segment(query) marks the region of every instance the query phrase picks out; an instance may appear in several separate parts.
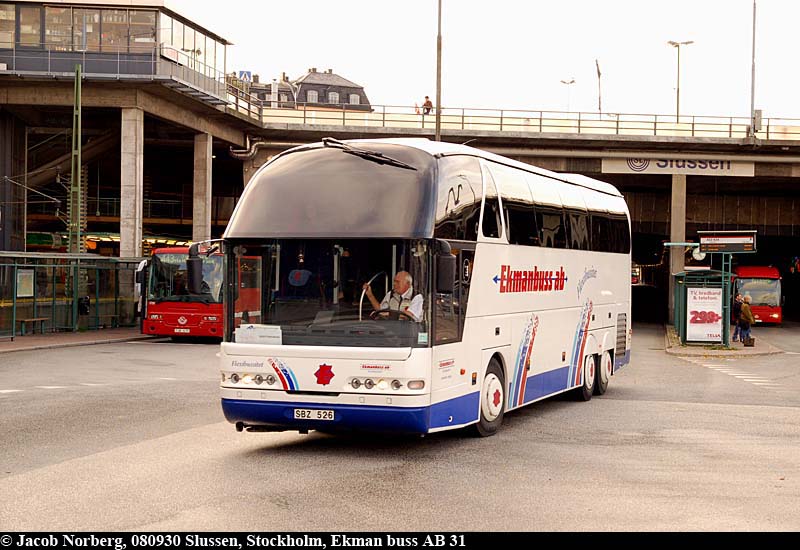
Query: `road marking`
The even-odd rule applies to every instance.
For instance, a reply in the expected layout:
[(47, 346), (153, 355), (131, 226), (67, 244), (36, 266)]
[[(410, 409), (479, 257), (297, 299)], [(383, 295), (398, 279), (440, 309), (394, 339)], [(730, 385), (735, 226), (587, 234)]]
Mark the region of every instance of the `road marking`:
[(769, 382), (753, 382), (754, 385), (771, 386), (779, 386), (780, 384)]
[(0, 394), (5, 394), (21, 392), (24, 390), (14, 389), (10, 389), (6, 390), (0, 390)]
[(161, 380), (172, 381), (176, 381), (177, 379), (175, 378), (167, 377), (164, 377), (160, 378), (157, 379)]
[(85, 386), (91, 387), (102, 386), (106, 386), (109, 384), (97, 383), (80, 383), (80, 385)]
[(41, 389), (64, 389), (67, 387), (63, 386), (35, 386), (36, 388)]

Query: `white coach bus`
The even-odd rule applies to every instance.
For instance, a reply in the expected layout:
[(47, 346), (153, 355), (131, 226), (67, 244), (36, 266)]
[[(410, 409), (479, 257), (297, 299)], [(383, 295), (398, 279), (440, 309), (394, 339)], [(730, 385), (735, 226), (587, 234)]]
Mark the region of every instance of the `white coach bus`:
[[(291, 149), (273, 158), (253, 175), (223, 236), (226, 265), (225, 335), (220, 352), (223, 415), (241, 431), (363, 430), (422, 434), (468, 426), (484, 437), (495, 433), (507, 411), (568, 391), (581, 401), (605, 392), (611, 378), (630, 358), (630, 223), (625, 199), (612, 185), (582, 176), (554, 173), (467, 146), (418, 139), (326, 140)], [(258, 289), (256, 302), (236, 299), (240, 288)], [(259, 308), (238, 306), (260, 302)]]

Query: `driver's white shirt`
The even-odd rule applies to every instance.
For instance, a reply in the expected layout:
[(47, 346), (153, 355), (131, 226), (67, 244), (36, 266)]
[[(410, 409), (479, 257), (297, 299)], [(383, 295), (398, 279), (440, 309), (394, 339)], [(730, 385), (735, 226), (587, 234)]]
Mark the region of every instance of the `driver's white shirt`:
[(381, 309), (388, 309), (407, 312), (411, 314), (417, 322), (422, 318), (423, 302), (423, 298), (421, 294), (413, 295), (413, 287), (409, 287), (406, 292), (400, 295), (391, 290), (384, 298), (380, 305)]

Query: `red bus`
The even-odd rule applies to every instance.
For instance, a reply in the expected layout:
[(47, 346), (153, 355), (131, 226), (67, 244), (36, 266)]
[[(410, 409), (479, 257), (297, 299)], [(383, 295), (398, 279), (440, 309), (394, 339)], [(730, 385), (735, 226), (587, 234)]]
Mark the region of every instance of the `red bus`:
[(201, 254), (203, 265), (203, 279), (201, 292), (195, 295), (190, 292), (187, 280), (186, 261), (189, 251), (188, 247), (155, 248), (149, 261), (147, 281), (142, 293), (146, 292), (145, 310), (142, 320), (142, 332), (146, 334), (177, 337), (222, 337), (222, 311), (223, 257), (220, 253)]
[(735, 293), (751, 297), (750, 304), (756, 323), (780, 324), (782, 320), (782, 309), (783, 301), (781, 293), (781, 277), (777, 268), (770, 266), (739, 266), (734, 269), (735, 281)]

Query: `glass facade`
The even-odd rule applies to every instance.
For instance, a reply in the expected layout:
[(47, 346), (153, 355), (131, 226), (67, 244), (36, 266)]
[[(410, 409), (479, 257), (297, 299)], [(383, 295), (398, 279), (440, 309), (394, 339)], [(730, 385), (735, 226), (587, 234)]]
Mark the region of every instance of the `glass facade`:
[(152, 9), (90, 8), (75, 6), (57, 6), (23, 5), (0, 1), (0, 48), (26, 47), (45, 50), (113, 53), (140, 53), (149, 54), (159, 45), (161, 55), (211, 78), (222, 77), (225, 67), (225, 44), (171, 16)]
[(15, 6), (12, 4), (4, 4), (0, 3), (0, 48), (11, 48), (14, 42), (15, 22)]

